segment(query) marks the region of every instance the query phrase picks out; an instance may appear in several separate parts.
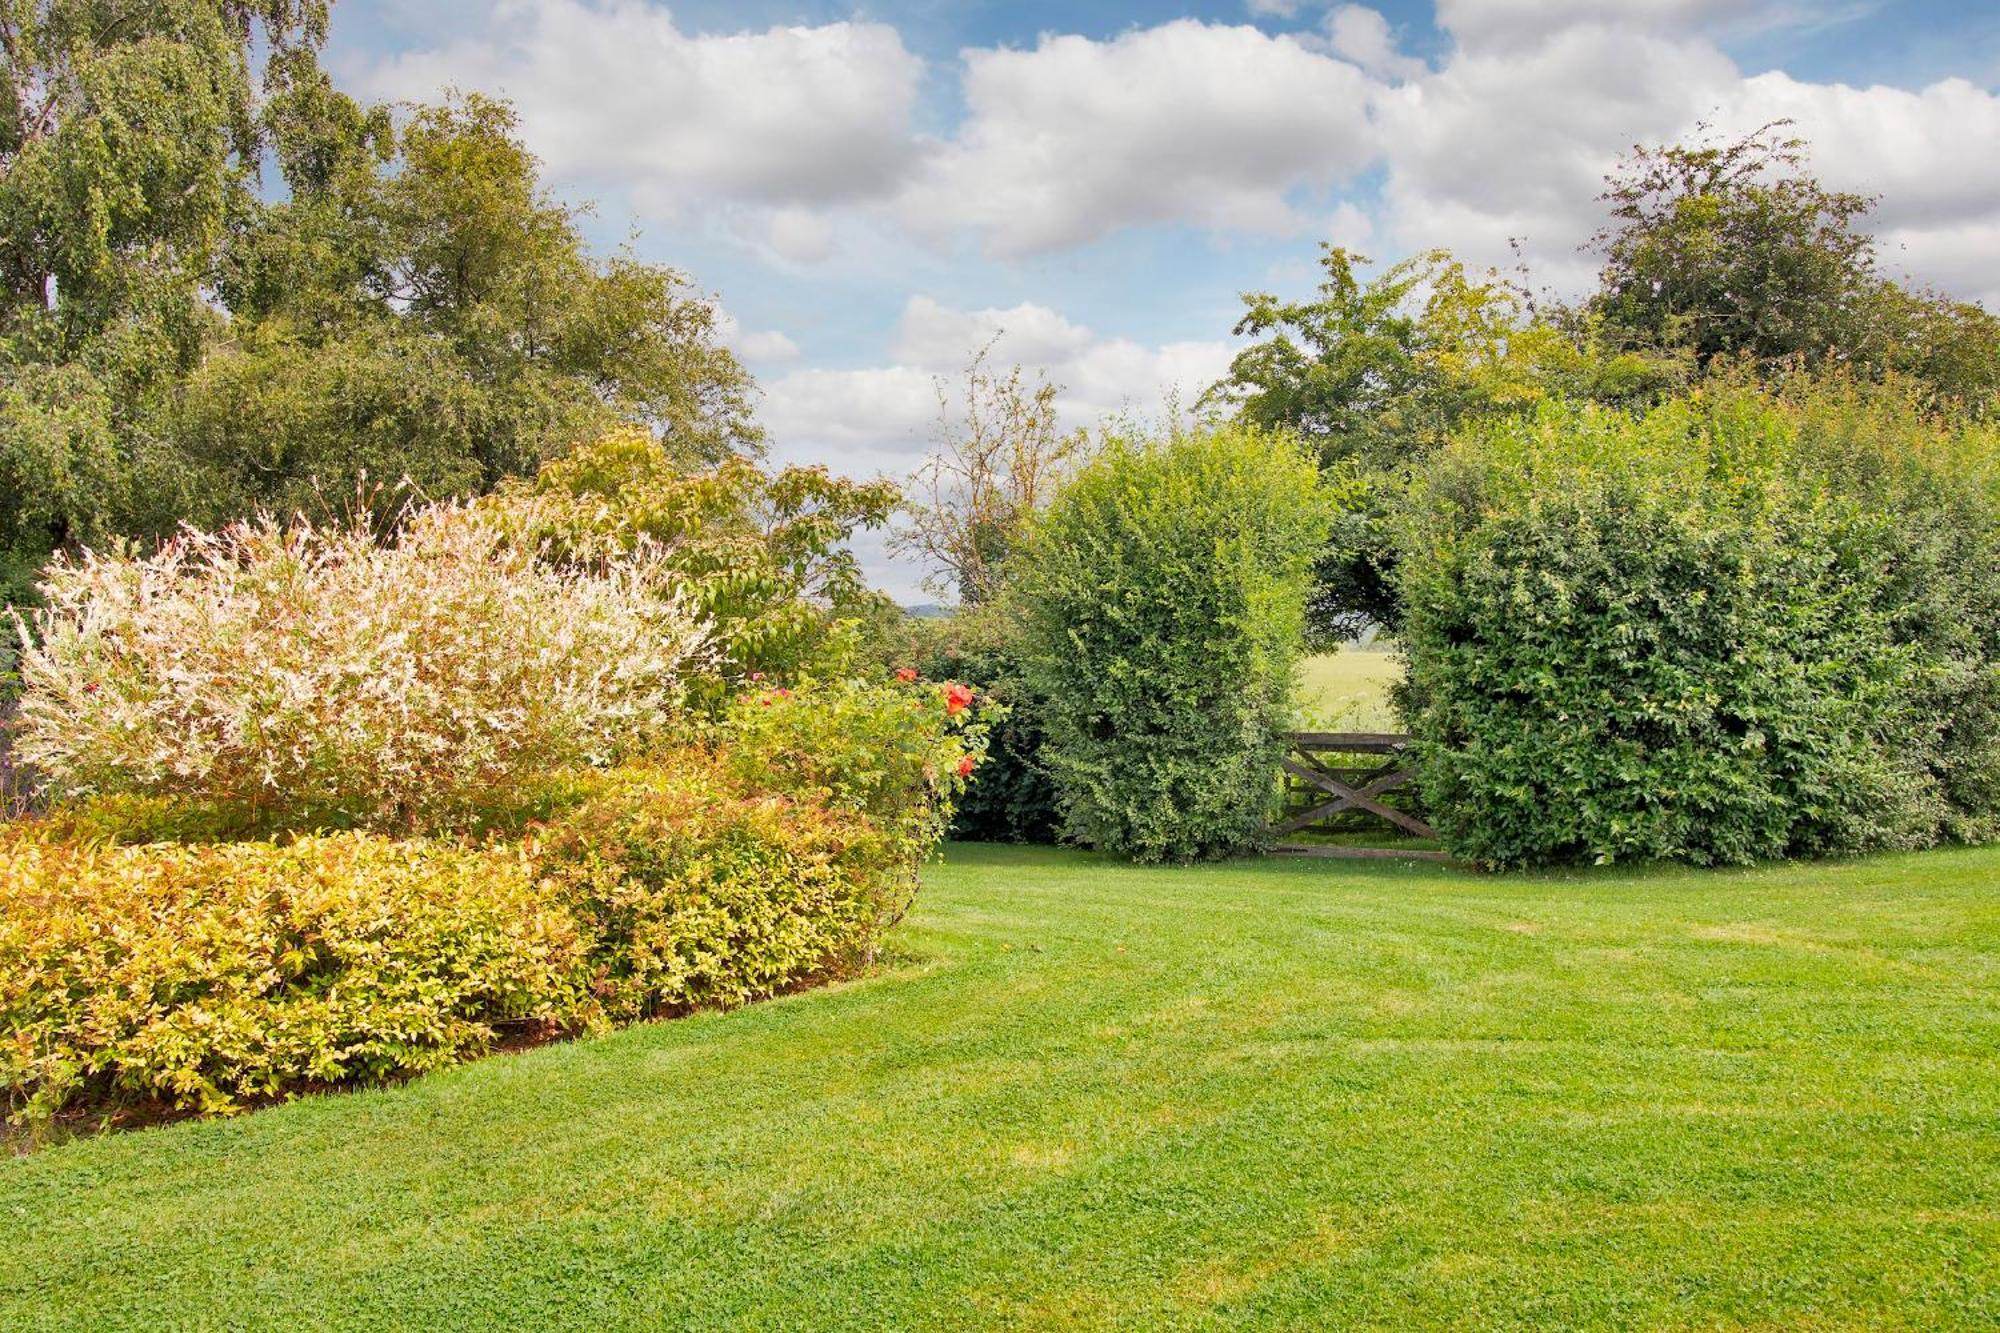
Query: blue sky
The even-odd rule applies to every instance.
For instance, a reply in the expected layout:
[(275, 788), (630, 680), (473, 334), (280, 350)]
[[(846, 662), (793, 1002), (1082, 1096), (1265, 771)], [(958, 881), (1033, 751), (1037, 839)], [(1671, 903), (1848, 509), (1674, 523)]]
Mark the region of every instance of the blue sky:
[[(596, 203), (592, 239), (680, 267), (726, 311), (732, 343), (759, 378), (774, 457), (903, 476), (922, 459), (936, 414), (934, 382), (998, 332), (1000, 358), (1049, 371), (1076, 422), (1200, 392), (1225, 366), (1242, 290), (1307, 291), (1318, 242), (1334, 238), (1383, 259), (1442, 244), (1478, 263), (1505, 263), (1518, 237), (1538, 283), (1574, 289), (1590, 271), (1577, 247), (1597, 225), (1596, 182), (1626, 146), (1681, 137), (1700, 119), (1737, 130), (1789, 115), (1814, 145), (1814, 165), (1829, 183), (1883, 195), (1875, 223), (1889, 265), (1966, 298), (2000, 302), (2000, 5), (1959, 0), (1470, 0), (1364, 5), (1291, 0), (1218, 0), (1197, 5), (710, 0), (670, 5), (634, 0), (337, 0), (330, 58), (347, 85), (380, 97), (424, 101), (450, 85), (509, 95), (558, 196)], [(871, 542), (863, 553), (881, 585), (914, 599), (920, 571), (894, 564)]]

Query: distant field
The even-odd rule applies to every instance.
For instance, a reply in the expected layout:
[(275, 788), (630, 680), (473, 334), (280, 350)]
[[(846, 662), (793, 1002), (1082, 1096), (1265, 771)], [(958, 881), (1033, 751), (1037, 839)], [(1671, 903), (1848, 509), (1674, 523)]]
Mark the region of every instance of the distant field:
[(1386, 649), (1346, 650), (1306, 660), (1301, 698), (1305, 722), (1332, 730), (1388, 731), (1400, 728), (1387, 694), (1391, 686), (1402, 677), (1400, 658)]

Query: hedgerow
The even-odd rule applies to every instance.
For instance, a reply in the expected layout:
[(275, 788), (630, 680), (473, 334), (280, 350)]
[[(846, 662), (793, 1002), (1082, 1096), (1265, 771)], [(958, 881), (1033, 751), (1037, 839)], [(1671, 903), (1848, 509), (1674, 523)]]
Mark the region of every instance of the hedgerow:
[(621, 770), (604, 778), (599, 792), (537, 833), (530, 847), (543, 883), (574, 918), (589, 947), (588, 989), (595, 1012), (615, 1022), (742, 1004), (808, 981), (843, 975), (871, 959), (879, 934), (905, 910), (909, 887), (899, 839), (858, 812), (744, 790), (720, 766), (686, 762), (669, 769)]
[(210, 809), (152, 798), (98, 800), (15, 825), (0, 836), (0, 1084), (16, 1120), (41, 1121), (69, 1107), (152, 1103), (213, 1114), (316, 1086), (381, 1080), (435, 1068), (487, 1048), (504, 1024), (550, 1034), (755, 1000), (862, 967), (911, 900), (913, 857), (928, 851), (948, 814), (962, 745), (945, 737), (944, 703), (904, 691), (912, 725), (938, 739), (949, 777), (889, 764), (853, 784), (831, 770), (804, 781), (746, 782), (757, 764), (695, 749), (646, 766), (550, 775), (539, 784), (540, 821), (479, 844), (348, 832), (282, 841), (133, 842), (165, 831), (189, 839), (230, 833)]
[(1657, 859), (1734, 863), (1787, 855), (1924, 845), (1949, 832), (1974, 833), (1992, 817), (1995, 637), (1994, 507), (1959, 461), (1977, 454), (1945, 428), (1873, 392), (1805, 386), (1794, 399), (1727, 384), (1642, 415), (1563, 405), (1462, 436), (1422, 473), (1403, 519), (1399, 576), (1409, 680), (1402, 700), (1431, 820), (1457, 854), (1495, 866), (1570, 860)]
[(1066, 836), (1143, 861), (1186, 860), (1223, 854), (1256, 843), (1273, 797), (1282, 730), (1289, 724), (1313, 561), (1327, 540), (1332, 511), (1315, 465), (1291, 439), (1232, 424), (1154, 440), (1115, 440), (1056, 497), (1013, 562), (1027, 643), (1026, 680), (1041, 700), (1045, 738), (1041, 753), (1060, 795)]

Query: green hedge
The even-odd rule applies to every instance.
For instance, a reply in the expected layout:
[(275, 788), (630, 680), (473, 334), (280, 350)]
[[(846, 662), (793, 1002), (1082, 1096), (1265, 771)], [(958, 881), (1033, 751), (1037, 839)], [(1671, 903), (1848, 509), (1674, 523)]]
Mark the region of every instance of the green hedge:
[(1550, 406), (1530, 420), (1493, 426), (1458, 440), (1418, 478), (1401, 524), (1402, 642), (1410, 667), (1402, 701), (1432, 821), (1456, 854), (1492, 865), (1661, 858), (1706, 863), (1931, 843), (1946, 834), (1975, 835), (1993, 816), (1995, 591), (1992, 491), (1967, 463), (1991, 443), (1924, 419), (1888, 393), (1808, 385), (1784, 397), (1726, 386), (1638, 417), (1598, 408)]
[(1332, 514), (1313, 462), (1292, 440), (1241, 426), (1219, 426), (1157, 440), (1115, 440), (1059, 494), (1013, 562), (1026, 642), (1025, 677), (1042, 704), (1043, 760), (1056, 785), (1067, 837), (1142, 861), (1183, 860), (1222, 855), (1257, 843), (1275, 792), (1280, 732), (1289, 725), (1313, 562), (1327, 541)]
[(178, 812), (159, 799), (105, 799), (0, 831), (0, 1090), (16, 1120), (37, 1123), (74, 1106), (108, 1112), (143, 1103), (214, 1113), (324, 1085), (378, 1081), (438, 1067), (486, 1049), (505, 1024), (543, 1035), (695, 1009), (736, 1005), (854, 970), (910, 902), (912, 841), (937, 822), (931, 787), (873, 789), (871, 811), (824, 789), (763, 793), (732, 775), (733, 758), (691, 751), (661, 766), (550, 776), (536, 797), (547, 821), (480, 843), (343, 833), (279, 841), (131, 842), (164, 831), (183, 837), (228, 830), (200, 807)]

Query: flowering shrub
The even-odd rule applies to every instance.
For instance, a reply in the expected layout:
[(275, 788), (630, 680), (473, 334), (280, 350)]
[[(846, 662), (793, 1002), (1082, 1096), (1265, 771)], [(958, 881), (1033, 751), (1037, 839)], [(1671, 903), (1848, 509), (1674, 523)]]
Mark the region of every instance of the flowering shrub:
[(589, 943), (589, 987), (595, 1011), (617, 1021), (697, 1008), (739, 1005), (805, 982), (843, 974), (871, 958), (878, 937), (904, 909), (905, 887), (900, 841), (857, 811), (746, 791), (720, 761), (689, 755), (670, 768), (626, 769), (601, 776), (596, 794), (534, 835), (533, 854), (547, 885), (574, 916)]
[(739, 697), (723, 721), (729, 771), (747, 785), (863, 814), (893, 840), (914, 888), (914, 867), (935, 849), (951, 823), (954, 804), (985, 750), (986, 729), (972, 691), (961, 683), (929, 683), (912, 678), (884, 684), (804, 682), (798, 689), (753, 690)]
[(686, 674), (705, 659), (704, 635), (682, 604), (651, 589), (644, 550), (585, 571), (551, 569), (475, 508), (447, 504), (416, 513), (395, 546), (378, 545), (366, 530), (243, 525), (213, 535), (186, 532), (152, 558), (90, 554), (53, 565), (23, 658), (18, 753), (65, 793), (172, 793), (241, 809), (256, 827), (438, 828), (459, 821), (536, 770), (614, 762), (671, 730)]
[(997, 704), (976, 778), (958, 798), (950, 836), (961, 840), (1040, 843), (1055, 843), (1062, 820), (1055, 787), (1040, 756), (1046, 702), (1030, 688), (1023, 675), (1024, 642), (1017, 609), (1003, 598), (947, 617), (905, 617), (894, 625), (882, 627), (868, 647), (875, 660), (916, 678), (955, 679), (973, 684), (983, 698)]
[(12, 829), (0, 842), (0, 1083), (17, 1117), (35, 1120), (85, 1098), (100, 1105), (135, 1096), (214, 1113), (307, 1084), (379, 1078), (441, 1066), (489, 1043), (500, 1020), (568, 1022), (580, 1011), (585, 940), (571, 916), (548, 897), (519, 848), (475, 849), (346, 833), (275, 844), (88, 846), (54, 841), (33, 825)]

